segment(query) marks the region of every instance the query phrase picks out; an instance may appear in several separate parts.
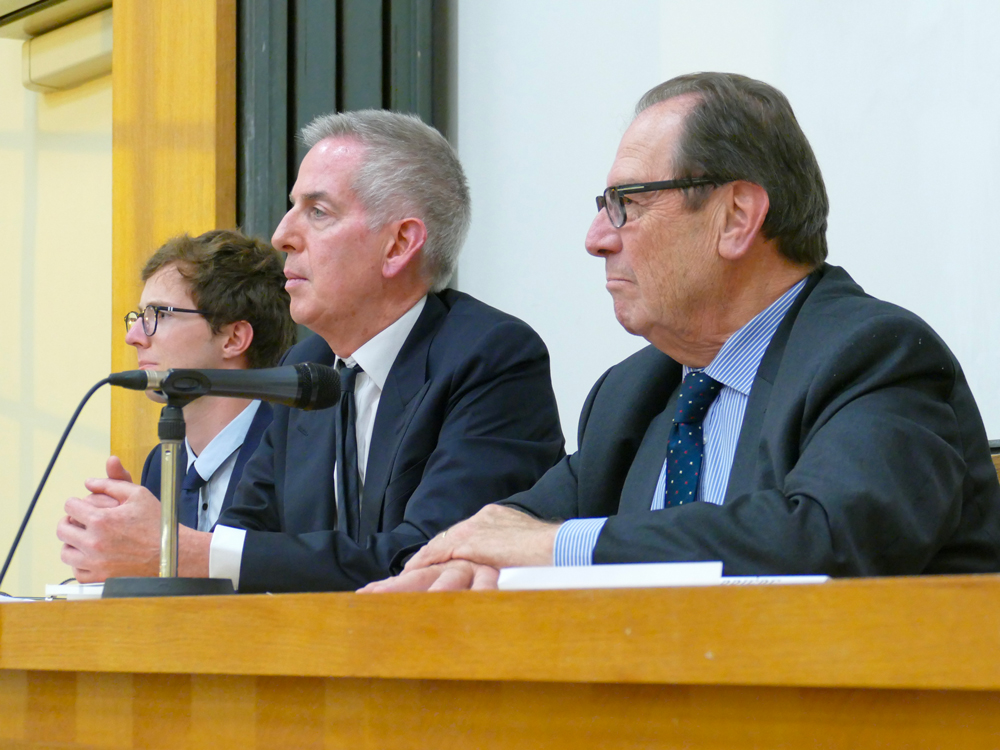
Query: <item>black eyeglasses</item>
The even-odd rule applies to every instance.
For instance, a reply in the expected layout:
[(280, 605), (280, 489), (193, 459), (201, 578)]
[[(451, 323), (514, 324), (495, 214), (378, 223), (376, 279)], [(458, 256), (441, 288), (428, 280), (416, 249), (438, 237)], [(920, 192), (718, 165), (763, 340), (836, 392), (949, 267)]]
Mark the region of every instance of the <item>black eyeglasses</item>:
[(148, 305), (141, 311), (130, 311), (124, 317), (127, 331), (131, 330), (134, 325), (141, 319), (145, 336), (153, 336), (156, 332), (158, 320), (161, 314), (165, 312), (176, 313), (187, 313), (207, 315), (208, 311), (181, 308), (172, 306)]
[(675, 189), (683, 189), (707, 185), (718, 186), (731, 181), (719, 178), (706, 176), (706, 177), (683, 178), (672, 180), (630, 184), (608, 187), (603, 194), (596, 197), (597, 208), (599, 213), (602, 209), (607, 209), (609, 219), (615, 228), (621, 228), (627, 220), (626, 207), (627, 195), (636, 193)]

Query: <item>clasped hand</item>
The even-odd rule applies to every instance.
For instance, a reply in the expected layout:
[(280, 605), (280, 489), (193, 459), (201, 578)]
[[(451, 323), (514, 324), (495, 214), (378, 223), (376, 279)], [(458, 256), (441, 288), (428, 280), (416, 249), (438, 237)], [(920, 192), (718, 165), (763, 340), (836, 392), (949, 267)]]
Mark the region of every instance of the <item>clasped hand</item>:
[(60, 520), (57, 527), (57, 536), (63, 543), (60, 559), (72, 568), (77, 580), (84, 583), (104, 581), (107, 577), (128, 576), (152, 576), (157, 574), (159, 563), (159, 529), (160, 503), (147, 489), (132, 483), (131, 475), (126, 471), (117, 457), (111, 456), (106, 463), (107, 478), (91, 478), (84, 484), (91, 494), (83, 498), (69, 497), (64, 506), (67, 515)]
[(472, 517), (435, 536), (409, 560), (399, 576), (376, 582), (360, 589), (358, 593), (370, 593), (496, 589), (500, 567), (552, 565), (554, 542), (559, 523), (541, 521), (512, 508), (496, 505), (488, 505)]

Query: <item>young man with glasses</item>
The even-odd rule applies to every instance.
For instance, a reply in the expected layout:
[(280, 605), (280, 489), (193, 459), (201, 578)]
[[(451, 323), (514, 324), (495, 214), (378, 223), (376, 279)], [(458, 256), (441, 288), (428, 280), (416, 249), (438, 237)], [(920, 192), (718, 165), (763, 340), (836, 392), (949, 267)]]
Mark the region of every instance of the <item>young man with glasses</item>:
[(652, 344), (606, 372), (589, 395), (580, 422), (579, 450), (548, 472), (535, 486), (443, 532), (412, 557), (401, 577), (367, 587), (371, 591), (496, 587), (498, 567), (721, 560), (727, 575), (823, 574), (853, 576), (1000, 572), (1000, 493), (981, 416), (956, 358), (926, 323), (905, 310), (869, 297), (842, 269), (826, 264), (827, 195), (815, 157), (783, 94), (762, 82), (731, 74), (701, 73), (675, 78), (647, 92), (622, 139), (584, 244), (603, 263), (618, 322)]
[[(294, 343), (296, 329), (289, 313), (289, 294), (284, 290), (283, 257), (266, 243), (235, 231), (215, 230), (194, 238), (184, 235), (170, 239), (147, 262), (141, 274), (145, 285), (137, 310), (125, 314), (126, 342), (136, 348), (139, 369), (162, 370), (174, 368), (223, 369), (265, 368), (275, 366), (284, 352)], [(201, 397), (184, 406), (186, 429), (185, 456), (187, 470), (179, 497), (178, 513), (181, 524), (206, 531), (213, 527), (221, 512), (231, 505), (243, 468), (256, 448), (273, 414), (269, 403), (233, 398)], [(158, 497), (161, 479), (159, 445), (147, 456), (140, 483)], [(109, 460), (109, 476), (127, 477), (116, 457)]]

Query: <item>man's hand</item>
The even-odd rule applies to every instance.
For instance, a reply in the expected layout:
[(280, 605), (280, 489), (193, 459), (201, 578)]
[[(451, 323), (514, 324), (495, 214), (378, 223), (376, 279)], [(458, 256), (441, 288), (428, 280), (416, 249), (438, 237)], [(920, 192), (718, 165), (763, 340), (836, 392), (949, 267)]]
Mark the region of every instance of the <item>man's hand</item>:
[[(116, 457), (110, 457), (106, 466), (108, 478), (89, 479), (84, 484), (92, 494), (84, 498), (69, 498), (64, 505), (67, 515), (57, 525), (57, 536), (64, 544), (60, 557), (63, 562), (73, 568), (74, 575), (79, 582), (100, 582), (109, 577), (134, 576), (156, 576), (159, 572), (160, 542), (160, 503), (147, 489), (131, 483), (131, 477)], [(179, 574), (189, 576), (207, 576), (207, 557), (211, 534), (179, 527)]]
[(522, 566), (552, 566), (554, 542), (560, 523), (540, 521), (512, 508), (496, 505), (487, 505), (474, 516), (437, 535), (408, 561), (404, 570), (410, 572), (436, 564), (458, 559), (496, 568)]
[(124, 467), (118, 456), (110, 456), (106, 462), (106, 470), (107, 478), (115, 480), (119, 480), (130, 483), (133, 481), (131, 475)]
[(430, 591), (483, 590), (496, 590), (499, 572), (496, 568), (484, 565), (480, 565), (463, 560), (451, 560), (451, 561), (402, 573), (398, 576), (381, 581), (370, 583), (357, 593), (380, 593)]
[(148, 490), (123, 480), (113, 479), (90, 479), (84, 484), (92, 494), (84, 498), (70, 497), (65, 504), (66, 517), (58, 523), (57, 536), (64, 544), (60, 557), (63, 562), (73, 568), (74, 576), (81, 582), (99, 582), (109, 577), (157, 575), (159, 567), (160, 504)]

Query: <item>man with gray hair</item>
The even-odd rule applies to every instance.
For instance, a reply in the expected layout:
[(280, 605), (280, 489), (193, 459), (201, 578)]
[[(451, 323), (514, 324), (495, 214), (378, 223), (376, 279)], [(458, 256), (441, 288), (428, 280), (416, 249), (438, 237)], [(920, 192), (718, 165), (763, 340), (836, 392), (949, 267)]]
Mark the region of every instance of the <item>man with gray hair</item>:
[[(447, 287), (471, 219), (468, 189), (461, 165), (447, 140), (414, 116), (371, 110), (321, 116), (302, 130), (308, 151), (290, 196), (292, 205), (273, 235), (273, 245), (288, 254), (284, 268), (292, 318), (316, 333), (291, 349), (282, 363), (319, 362), (340, 370), (343, 393), (339, 407), (309, 413), (276, 405), (272, 423), (246, 468), (233, 505), (223, 513), (213, 533), (180, 529), (179, 571), (181, 576), (230, 578), (241, 592), (349, 590), (388, 575), (401, 550), (421, 543), (482, 507), (529, 487), (562, 456), (563, 443), (544, 344), (526, 324)], [(101, 492), (120, 502), (95, 524), (82, 568), (89, 571), (86, 581), (125, 575), (155, 575), (155, 501), (133, 486), (107, 479), (89, 482), (94, 506), (108, 504)]]
[(677, 77), (647, 92), (623, 137), (586, 239), (586, 250), (603, 261), (618, 322), (652, 344), (604, 373), (587, 399), (580, 421), (578, 451), (555, 466), (533, 487), (443, 532), (410, 559), (401, 577), (367, 587), (379, 591), (492, 587), (499, 567), (721, 560), (728, 575), (820, 574), (854, 576), (1000, 572), (1000, 492), (981, 417), (957, 359), (925, 322), (905, 310), (866, 295), (844, 270), (825, 263), (828, 200), (817, 161), (783, 93), (762, 82), (733, 74), (701, 73)]

